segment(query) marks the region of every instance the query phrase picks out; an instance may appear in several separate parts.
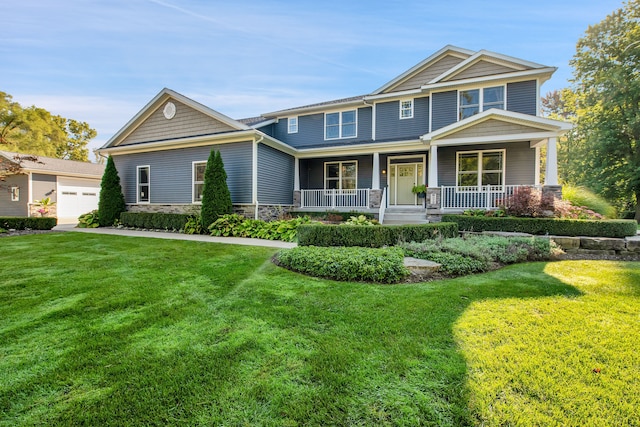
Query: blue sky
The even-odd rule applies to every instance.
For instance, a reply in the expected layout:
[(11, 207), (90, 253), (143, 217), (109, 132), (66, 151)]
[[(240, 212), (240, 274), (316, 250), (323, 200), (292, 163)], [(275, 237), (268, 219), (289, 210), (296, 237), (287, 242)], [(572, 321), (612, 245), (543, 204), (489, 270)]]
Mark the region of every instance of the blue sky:
[(316, 102), (369, 93), (448, 44), (474, 50), (484, 49), (559, 68), (554, 77), (543, 86), (542, 93), (568, 86), (571, 72), (568, 62), (575, 52), (575, 44), (590, 24), (599, 23), (605, 16), (622, 6), (622, 0), (454, 1), (445, 0), (295, 1), (112, 0), (106, 1), (79, 0), (1, 1), (0, 62), (0, 88), (24, 106), (35, 105), (64, 116), (87, 122), (99, 132), (89, 148), (99, 148), (165, 86), (236, 119)]

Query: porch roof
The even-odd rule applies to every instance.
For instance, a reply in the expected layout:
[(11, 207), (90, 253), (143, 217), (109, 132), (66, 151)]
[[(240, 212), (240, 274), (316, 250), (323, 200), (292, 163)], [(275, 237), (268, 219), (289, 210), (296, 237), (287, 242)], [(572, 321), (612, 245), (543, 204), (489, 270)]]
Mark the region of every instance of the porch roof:
[(498, 109), (490, 109), (422, 136), (421, 140), (429, 145), (440, 146), (471, 144), (482, 144), (526, 140), (531, 141), (531, 146), (536, 146), (548, 138), (561, 136), (572, 128), (572, 123)]

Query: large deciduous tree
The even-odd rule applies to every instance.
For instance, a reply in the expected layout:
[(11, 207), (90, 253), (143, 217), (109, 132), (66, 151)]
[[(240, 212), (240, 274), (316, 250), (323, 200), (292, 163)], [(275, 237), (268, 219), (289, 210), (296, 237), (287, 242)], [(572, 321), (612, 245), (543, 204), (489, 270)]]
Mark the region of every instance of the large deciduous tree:
[(86, 148), (89, 141), (96, 136), (96, 131), (86, 123), (52, 114), (47, 110), (33, 106), (24, 108), (18, 103), (13, 100), (11, 95), (0, 91), (0, 149), (4, 150), (71, 160), (88, 161), (89, 150)]
[(640, 221), (640, 141), (640, 2), (632, 0), (623, 4), (622, 8), (612, 13), (599, 23), (588, 28), (585, 34), (577, 43), (577, 52), (570, 63), (574, 69), (572, 83), (578, 102), (576, 137), (584, 144), (584, 163), (582, 167), (584, 184), (621, 206), (625, 200), (636, 204), (635, 218)]
[(216, 220), (221, 215), (233, 213), (232, 205), (232, 201), (226, 180), (227, 176), (221, 155), (218, 151), (212, 150), (209, 156), (205, 172), (202, 199), (201, 213), (202, 227), (206, 230), (208, 226)]

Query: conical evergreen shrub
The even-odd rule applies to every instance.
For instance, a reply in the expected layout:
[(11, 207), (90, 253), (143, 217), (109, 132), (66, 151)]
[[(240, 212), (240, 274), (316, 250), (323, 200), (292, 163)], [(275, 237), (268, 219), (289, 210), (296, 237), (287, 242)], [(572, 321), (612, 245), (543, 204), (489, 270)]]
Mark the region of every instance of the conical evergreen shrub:
[(227, 177), (224, 166), (221, 154), (217, 150), (212, 150), (208, 159), (205, 173), (202, 199), (201, 214), (203, 230), (207, 230), (208, 226), (216, 220), (221, 215), (233, 213), (231, 197), (226, 181)]
[(120, 214), (126, 210), (126, 205), (120, 182), (119, 176), (112, 157), (109, 155), (101, 183), (101, 188), (98, 208), (99, 222), (100, 226), (112, 226), (116, 220), (119, 220)]

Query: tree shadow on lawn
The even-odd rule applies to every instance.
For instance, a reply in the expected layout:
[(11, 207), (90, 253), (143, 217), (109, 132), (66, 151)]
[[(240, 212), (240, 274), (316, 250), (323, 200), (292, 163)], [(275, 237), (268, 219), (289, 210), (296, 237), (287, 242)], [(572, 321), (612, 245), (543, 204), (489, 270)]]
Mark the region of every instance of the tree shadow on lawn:
[[(574, 298), (582, 294), (577, 289), (544, 273), (546, 262), (508, 267), (496, 272), (438, 282), (392, 286), (344, 283), (306, 278), (274, 267), (259, 282), (241, 288), (242, 296), (228, 308), (242, 316), (256, 317), (256, 306), (269, 306), (270, 310), (260, 311), (259, 320), (277, 339), (266, 345), (264, 359), (254, 381), (246, 384), (246, 391), (268, 400), (270, 408), (293, 423), (389, 425), (472, 425), (474, 420), (468, 409), (467, 366), (454, 335), (454, 324), (473, 303), (487, 300), (532, 299), (554, 297)], [(288, 380), (283, 382), (281, 370), (284, 365)]]

